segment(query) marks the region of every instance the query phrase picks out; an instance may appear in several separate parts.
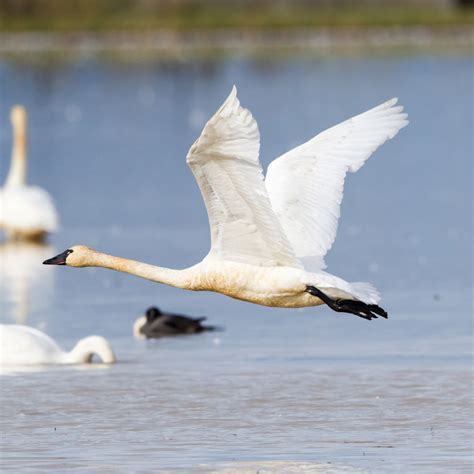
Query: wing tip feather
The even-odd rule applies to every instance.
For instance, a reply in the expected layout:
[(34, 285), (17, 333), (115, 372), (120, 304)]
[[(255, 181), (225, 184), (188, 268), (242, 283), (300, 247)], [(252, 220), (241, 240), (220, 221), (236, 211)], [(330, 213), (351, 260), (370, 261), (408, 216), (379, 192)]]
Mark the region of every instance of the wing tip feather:
[(394, 97), (390, 99), (384, 103), (388, 105), (388, 107), (392, 107), (398, 103), (398, 97)]
[(380, 293), (377, 288), (370, 283), (366, 282), (350, 282), (356, 297), (368, 304), (377, 304), (381, 298)]
[(224, 103), (224, 104), (234, 102), (236, 99), (238, 102), (237, 89), (237, 88), (235, 84), (232, 87), (230, 92), (227, 98)]
[[(257, 123), (250, 111), (241, 105), (237, 95), (237, 86), (234, 84), (228, 96), (213, 115), (209, 118), (202, 130), (201, 134), (195, 141), (187, 153), (187, 164), (191, 166), (197, 157), (211, 147), (213, 152), (218, 154), (226, 152), (225, 147), (225, 142), (232, 148), (231, 152), (233, 156), (237, 153), (240, 153), (239, 158), (253, 162), (258, 161), (258, 157), (260, 142), (259, 132)], [(233, 145), (229, 145), (232, 141)]]
[(231, 91), (218, 110), (210, 120), (212, 120), (215, 116), (224, 114), (228, 111), (230, 115), (234, 110), (239, 108), (240, 104), (239, 100), (237, 96), (237, 89), (234, 84)]

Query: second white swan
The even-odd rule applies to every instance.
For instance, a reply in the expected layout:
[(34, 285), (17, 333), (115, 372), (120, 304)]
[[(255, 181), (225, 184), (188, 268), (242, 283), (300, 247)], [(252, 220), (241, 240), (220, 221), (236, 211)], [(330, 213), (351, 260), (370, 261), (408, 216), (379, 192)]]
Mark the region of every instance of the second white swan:
[(335, 311), (352, 313), (369, 320), (378, 316), (387, 317), (387, 313), (377, 305), (379, 298), (377, 290), (368, 283), (351, 283), (324, 271), (324, 257), (335, 239), (346, 172), (356, 172), (374, 151), (387, 140), (394, 137), (408, 122), (402, 106), (396, 106), (397, 99), (392, 99), (368, 111), (336, 125), (270, 163), (265, 180), (259, 160), (260, 137), (256, 121), (248, 110), (240, 107), (235, 86), (227, 99), (205, 126), (201, 135), (190, 149), (187, 159), (199, 186), (207, 208), (211, 231), (211, 250), (201, 263), (183, 270), (168, 269), (101, 253), (82, 245), (74, 246), (43, 263), (81, 267), (94, 266), (125, 272), (160, 283), (191, 290), (218, 292), (234, 298), (266, 306), (290, 308), (316, 306), (325, 303)]
[(11, 121), (13, 129), (13, 147), (10, 168), (4, 186), (0, 190), (0, 227), (11, 240), (43, 240), (48, 233), (56, 232), (58, 225), (58, 215), (51, 195), (42, 187), (27, 185), (27, 114), (24, 107), (17, 105), (11, 109)]
[(80, 340), (70, 352), (64, 352), (53, 339), (44, 333), (32, 327), (20, 325), (10, 325), (0, 324), (0, 366), (15, 365), (77, 364), (92, 362), (92, 357), (96, 355), (106, 364), (114, 363), (116, 359), (111, 347), (107, 340), (100, 336), (90, 336)]

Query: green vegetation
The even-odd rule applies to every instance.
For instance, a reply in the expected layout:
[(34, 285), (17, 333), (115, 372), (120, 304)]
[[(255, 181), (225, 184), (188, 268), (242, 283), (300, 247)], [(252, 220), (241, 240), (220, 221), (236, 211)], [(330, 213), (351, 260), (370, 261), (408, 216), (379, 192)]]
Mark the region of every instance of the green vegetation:
[(332, 7), (317, 6), (317, 2), (274, 2), (256, 1), (252, 2), (238, 1), (188, 1), (77, 0), (0, 0), (0, 30), (5, 31), (28, 31), (35, 30), (58, 31), (95, 31), (122, 30), (137, 31), (163, 29), (182, 30), (205, 30), (221, 28), (234, 28), (261, 29), (307, 27), (353, 27), (409, 25), (472, 25), (474, 21), (474, 8), (444, 8), (415, 5), (405, 2), (370, 8), (366, 6), (354, 7), (355, 2), (344, 2), (338, 8)]

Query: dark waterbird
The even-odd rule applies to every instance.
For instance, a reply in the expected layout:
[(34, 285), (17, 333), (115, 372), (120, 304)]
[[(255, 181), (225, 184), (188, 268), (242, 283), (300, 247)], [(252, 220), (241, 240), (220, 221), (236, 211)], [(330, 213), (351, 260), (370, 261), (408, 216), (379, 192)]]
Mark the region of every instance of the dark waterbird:
[(145, 338), (156, 338), (169, 336), (193, 334), (200, 333), (206, 331), (214, 331), (218, 329), (217, 327), (204, 325), (202, 323), (207, 317), (191, 318), (183, 315), (163, 312), (156, 307), (151, 307), (146, 311), (145, 316), (142, 316), (135, 321), (133, 328), (134, 337)]

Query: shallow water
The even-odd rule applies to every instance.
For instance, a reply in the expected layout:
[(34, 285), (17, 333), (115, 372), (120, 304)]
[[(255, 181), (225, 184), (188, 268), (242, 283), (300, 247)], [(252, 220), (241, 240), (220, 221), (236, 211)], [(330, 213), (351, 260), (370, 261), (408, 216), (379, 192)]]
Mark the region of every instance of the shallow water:
[[(46, 331), (68, 350), (79, 338), (95, 333), (109, 338), (119, 359), (114, 367), (65, 367), (8, 373), (1, 378), (2, 471), (154, 472), (158, 469), (214, 472), (470, 472), (472, 467), (472, 248), (472, 153), (472, 58), (464, 55), (419, 55), (407, 56), (339, 58), (277, 57), (123, 62), (90, 58), (55, 61), (0, 60), (1, 171), (4, 175), (10, 148), (6, 111), (15, 102), (25, 103), (30, 113), (30, 179), (50, 189), (57, 201), (63, 227), (46, 248), (0, 245), (1, 322), (25, 322)], [(322, 307), (303, 310), (284, 310), (259, 307), (212, 294), (186, 292), (104, 270), (41, 267), (41, 260), (79, 242), (116, 254), (173, 267), (189, 266), (206, 255), (209, 243), (207, 219), (199, 191), (185, 163), (185, 154), (206, 120), (227, 94), (235, 82), (243, 105), (250, 107), (260, 124), (263, 166), (281, 153), (323, 129), (396, 95), (406, 107), (412, 123), (393, 140), (382, 147), (356, 175), (348, 175), (338, 237), (327, 259), (329, 270), (347, 279), (372, 281), (380, 288), (390, 320), (369, 322)], [(210, 323), (225, 327), (223, 332), (155, 341), (135, 341), (131, 336), (132, 321), (151, 304), (193, 315), (207, 315)]]

